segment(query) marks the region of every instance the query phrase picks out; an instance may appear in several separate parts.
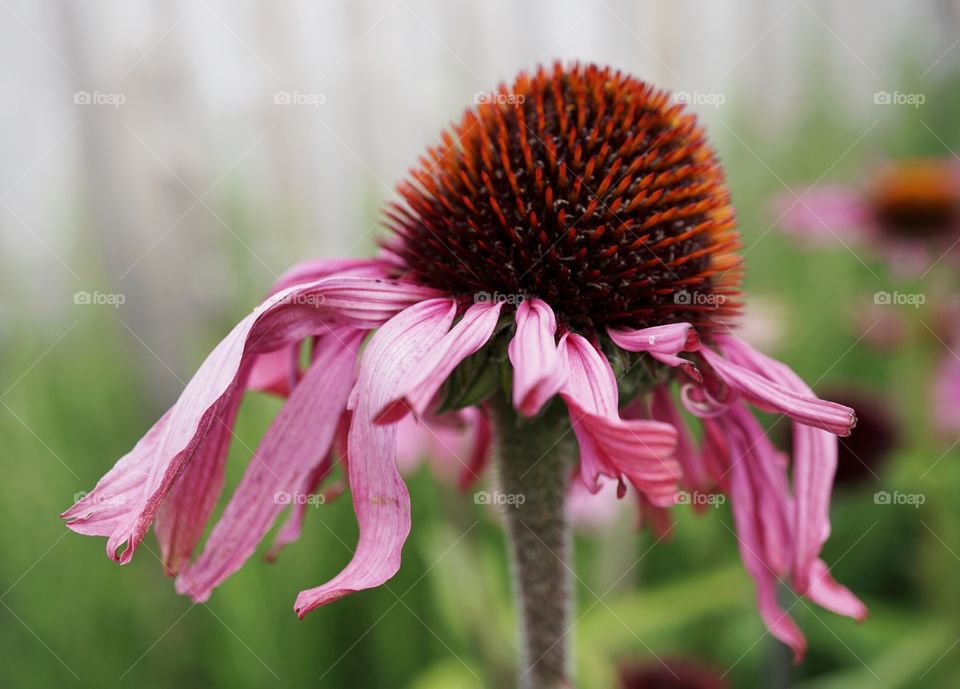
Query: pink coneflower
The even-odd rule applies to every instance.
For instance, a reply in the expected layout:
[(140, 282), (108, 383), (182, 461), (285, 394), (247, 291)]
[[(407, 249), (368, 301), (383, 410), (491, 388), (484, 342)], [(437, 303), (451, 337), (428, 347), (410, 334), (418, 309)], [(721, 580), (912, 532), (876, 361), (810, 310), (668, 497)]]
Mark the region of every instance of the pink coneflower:
[[(798, 593), (840, 614), (863, 618), (866, 609), (850, 592), (833, 581), (818, 553), (829, 532), (828, 509), (839, 435), (847, 435), (856, 421), (852, 409), (819, 399), (788, 367), (753, 350), (729, 331), (738, 311), (739, 240), (722, 170), (695, 118), (665, 92), (607, 67), (558, 65), (527, 74), (466, 114), (421, 161), (386, 214), (390, 235), (380, 258), (367, 261), (318, 261), (299, 266), (210, 354), (176, 403), (86, 497), (63, 515), (79, 533), (106, 536), (109, 557), (128, 563), (154, 521), (165, 565), (180, 591), (201, 602), (247, 559), (284, 509), (275, 495), (314, 492), (329, 473), (331, 450), (344, 437), (346, 472), (361, 535), (352, 559), (335, 579), (300, 593), (294, 606), (298, 616), (347, 594), (380, 585), (397, 572), (410, 524), (410, 498), (397, 468), (397, 425), (411, 414), (420, 418), (480, 405), (494, 426), (500, 493), (523, 497), (505, 512), (524, 639), (523, 684), (534, 688), (569, 681), (567, 634), (570, 624), (569, 534), (564, 505), (573, 471), (594, 491), (603, 479), (634, 488), (652, 507), (673, 505), (679, 488), (728, 491), (744, 564), (757, 583), (760, 613), (773, 634), (802, 655), (805, 639), (777, 600), (777, 581), (786, 579)], [(222, 486), (224, 462), (238, 403), (252, 382), (290, 395), (257, 449), (243, 478), (198, 556), (194, 553)], [(789, 416), (796, 423), (793, 459), (775, 451), (750, 407)], [(674, 390), (703, 427), (703, 443), (694, 444), (675, 401)], [(300, 367), (300, 349), (309, 345), (309, 367)]]
[(960, 238), (960, 167), (953, 159), (907, 159), (888, 163), (877, 168), (861, 187), (856, 188), (830, 184), (809, 190), (800, 203), (791, 195), (778, 199), (776, 205), (783, 208), (783, 227), (805, 241), (813, 242), (841, 240), (859, 242), (875, 246), (900, 272), (911, 273), (922, 272), (946, 253), (951, 253)]

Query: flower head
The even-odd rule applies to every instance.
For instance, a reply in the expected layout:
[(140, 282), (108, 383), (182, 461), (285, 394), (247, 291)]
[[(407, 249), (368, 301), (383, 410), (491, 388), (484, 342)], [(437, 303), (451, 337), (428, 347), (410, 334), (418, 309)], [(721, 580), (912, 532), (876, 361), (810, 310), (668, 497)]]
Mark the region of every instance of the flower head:
[[(299, 615), (355, 591), (380, 585), (396, 573), (410, 525), (410, 498), (396, 465), (398, 428), (410, 416), (433, 423), (463, 411), (485, 420), (489, 403), (512, 406), (521, 417), (563, 410), (579, 446), (579, 478), (590, 492), (612, 481), (622, 496), (630, 484), (646, 508), (668, 508), (677, 502), (678, 488), (730, 494), (743, 563), (757, 582), (760, 612), (773, 634), (803, 654), (804, 638), (776, 599), (777, 579), (789, 581), (797, 592), (838, 613), (862, 618), (864, 605), (832, 579), (818, 553), (829, 532), (828, 507), (837, 455), (837, 435), (848, 435), (855, 421), (851, 408), (818, 399), (790, 368), (757, 352), (732, 334), (740, 275), (739, 242), (721, 169), (696, 120), (664, 92), (618, 72), (593, 66), (556, 66), (525, 75), (473, 110), (422, 159), (386, 216), (393, 233), (378, 260), (310, 261), (286, 273), (269, 297), (238, 325), (209, 356), (174, 405), (86, 497), (63, 514), (76, 532), (107, 537), (107, 554), (123, 563), (129, 561), (154, 523), (165, 565), (180, 591), (202, 601), (249, 557), (280, 514), (294, 506), (277, 545), (294, 540), (303, 516), (299, 501), (276, 498), (320, 491), (335, 461), (343, 462), (360, 530), (354, 557), (333, 580), (300, 593), (294, 606)], [(199, 554), (195, 552), (223, 485), (224, 464), (239, 401), (249, 389), (270, 390), (288, 398), (254, 453), (244, 476)], [(773, 447), (750, 407), (788, 416), (795, 423), (793, 457), (789, 459)], [(482, 468), (489, 434), (479, 434), (468, 466), (474, 475)], [(702, 425), (701, 441), (695, 443), (678, 400)], [(301, 366), (303, 348), (309, 348), (309, 365)]]
[(910, 274), (926, 270), (930, 264), (944, 254), (950, 254), (960, 236), (960, 168), (952, 159), (907, 159), (884, 164), (873, 171), (858, 189), (835, 185), (823, 185), (807, 190), (800, 198), (790, 195), (775, 200), (785, 229), (806, 241), (850, 239), (876, 247), (899, 272)]

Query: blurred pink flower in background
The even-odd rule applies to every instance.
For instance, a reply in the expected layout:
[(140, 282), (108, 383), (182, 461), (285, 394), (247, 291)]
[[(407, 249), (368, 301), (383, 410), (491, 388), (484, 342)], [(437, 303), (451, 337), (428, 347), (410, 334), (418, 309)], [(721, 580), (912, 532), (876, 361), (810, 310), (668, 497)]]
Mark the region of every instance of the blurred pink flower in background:
[(872, 171), (863, 185), (856, 187), (827, 184), (809, 189), (799, 202), (791, 193), (774, 198), (773, 213), (782, 218), (781, 227), (800, 241), (814, 246), (833, 243), (856, 244), (874, 247), (899, 274), (914, 275), (923, 273), (943, 258), (957, 259), (956, 245), (960, 239), (960, 165), (952, 158), (891, 160)]

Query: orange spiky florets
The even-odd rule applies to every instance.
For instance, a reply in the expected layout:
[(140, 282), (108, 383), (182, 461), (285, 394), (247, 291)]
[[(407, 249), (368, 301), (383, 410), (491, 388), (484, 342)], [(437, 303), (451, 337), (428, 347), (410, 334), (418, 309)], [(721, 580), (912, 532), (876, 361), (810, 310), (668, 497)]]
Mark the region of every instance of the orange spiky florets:
[(738, 310), (737, 289), (741, 275), (735, 217), (719, 163), (694, 115), (672, 102), (669, 94), (619, 72), (591, 65), (555, 66), (520, 75), (511, 88), (503, 87), (465, 114), (421, 160), (398, 190), (403, 200), (388, 207), (386, 223), (395, 235), (385, 245), (398, 261), (399, 273), (465, 297), (481, 292), (540, 297), (552, 305), (562, 326), (588, 334), (606, 326), (642, 327), (682, 321), (692, 322), (707, 333), (724, 326)]

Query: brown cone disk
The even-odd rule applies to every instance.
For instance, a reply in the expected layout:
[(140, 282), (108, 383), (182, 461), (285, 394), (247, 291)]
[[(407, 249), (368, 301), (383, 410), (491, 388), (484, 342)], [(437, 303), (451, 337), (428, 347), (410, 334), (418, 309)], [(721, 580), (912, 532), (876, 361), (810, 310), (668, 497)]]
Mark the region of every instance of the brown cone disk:
[(402, 200), (387, 208), (386, 223), (394, 234), (384, 246), (398, 261), (398, 273), (470, 300), (479, 292), (542, 298), (554, 308), (561, 326), (590, 335), (608, 326), (643, 327), (689, 320), (705, 333), (724, 327), (739, 309), (739, 238), (723, 172), (696, 119), (666, 93), (622, 73), (591, 65), (556, 65), (523, 75), (466, 113), (419, 162), (399, 189)]
[(868, 190), (868, 196), (873, 216), (882, 229), (893, 236), (912, 239), (933, 238), (956, 231), (960, 223), (960, 181), (956, 165), (951, 161), (931, 159), (904, 160), (884, 167), (872, 181)]

